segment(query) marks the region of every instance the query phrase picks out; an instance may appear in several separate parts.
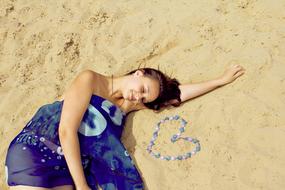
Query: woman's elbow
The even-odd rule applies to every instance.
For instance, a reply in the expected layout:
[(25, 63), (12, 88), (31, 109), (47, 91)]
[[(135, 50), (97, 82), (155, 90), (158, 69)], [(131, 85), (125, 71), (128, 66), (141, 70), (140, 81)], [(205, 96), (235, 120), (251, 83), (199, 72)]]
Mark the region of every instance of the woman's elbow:
[(70, 130), (65, 128), (61, 126), (59, 126), (58, 134), (60, 139), (62, 140), (63, 139), (67, 138), (71, 136), (77, 135), (77, 131)]

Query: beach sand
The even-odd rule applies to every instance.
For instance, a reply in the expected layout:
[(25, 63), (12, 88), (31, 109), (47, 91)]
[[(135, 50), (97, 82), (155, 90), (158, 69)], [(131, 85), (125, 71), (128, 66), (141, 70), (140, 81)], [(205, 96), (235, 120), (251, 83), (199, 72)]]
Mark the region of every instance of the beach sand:
[[(174, 109), (168, 109), (156, 114), (149, 109), (129, 114), (122, 140), (136, 164), (140, 172), (147, 190), (282, 190), (285, 186), (285, 147), (283, 146), (285, 133), (285, 14), (285, 2), (281, 0), (243, 0), (231, 1), (207, 0), (195, 1), (191, 0), (139, 1), (116, 0), (108, 1), (97, 0), (75, 1), (1, 0), (0, 7), (0, 143), (0, 190), (7, 190), (4, 171), (4, 163), (7, 149), (10, 142), (21, 130), (41, 105), (57, 100), (79, 72), (86, 69), (90, 69), (105, 75), (121, 75), (140, 66), (158, 68), (176, 78), (182, 83), (194, 83), (213, 79), (221, 75), (226, 67), (232, 64), (240, 64), (246, 69), (246, 73), (234, 82), (198, 98), (193, 99)], [(147, 153), (146, 148), (152, 136), (155, 124), (163, 117), (178, 114), (189, 122), (183, 135), (199, 139), (201, 144), (201, 152), (186, 161), (166, 161), (155, 159)], [(184, 142), (173, 144), (168, 140), (179, 127), (178, 123), (171, 123), (161, 129), (157, 145), (153, 148), (165, 154), (185, 153), (192, 149), (194, 145)]]

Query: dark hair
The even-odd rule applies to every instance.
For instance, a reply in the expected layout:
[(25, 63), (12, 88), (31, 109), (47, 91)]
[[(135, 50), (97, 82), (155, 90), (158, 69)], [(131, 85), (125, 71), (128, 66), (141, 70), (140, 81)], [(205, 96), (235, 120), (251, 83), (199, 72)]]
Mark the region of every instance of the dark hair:
[(143, 71), (144, 75), (152, 78), (159, 81), (160, 87), (159, 95), (158, 98), (151, 102), (145, 103), (143, 104), (150, 109), (157, 110), (170, 105), (177, 107), (181, 104), (180, 94), (181, 94), (179, 87), (178, 87), (180, 84), (177, 79), (173, 78), (171, 78), (160, 71), (152, 68), (139, 68), (128, 73), (125, 75), (129, 75), (134, 73), (138, 70), (139, 70)]

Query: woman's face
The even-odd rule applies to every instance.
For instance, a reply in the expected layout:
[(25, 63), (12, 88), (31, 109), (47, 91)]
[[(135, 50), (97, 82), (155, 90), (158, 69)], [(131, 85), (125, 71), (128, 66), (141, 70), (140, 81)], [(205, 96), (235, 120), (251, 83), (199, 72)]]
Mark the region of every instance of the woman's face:
[(146, 103), (154, 101), (159, 95), (159, 81), (150, 77), (144, 75), (142, 71), (138, 70), (130, 76), (130, 80), (128, 81), (124, 91), (123, 94), (124, 99), (126, 99), (135, 103)]

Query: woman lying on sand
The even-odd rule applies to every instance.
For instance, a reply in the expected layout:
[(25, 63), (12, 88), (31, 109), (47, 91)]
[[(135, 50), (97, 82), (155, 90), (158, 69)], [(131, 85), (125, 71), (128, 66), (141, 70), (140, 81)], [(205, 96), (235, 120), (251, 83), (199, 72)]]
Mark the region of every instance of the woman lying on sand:
[(7, 182), (11, 190), (36, 190), (51, 189), (72, 190), (75, 186), (76, 190), (92, 190), (97, 189), (98, 185), (105, 190), (126, 190), (143, 189), (143, 182), (130, 156), (120, 140), (125, 121), (128, 113), (146, 108), (157, 110), (171, 105), (176, 107), (181, 103), (210, 91), (233, 81), (245, 72), (244, 68), (239, 65), (233, 65), (225, 70), (223, 75), (213, 80), (196, 84), (180, 84), (176, 79), (172, 79), (157, 70), (149, 68), (141, 68), (119, 77), (105, 76), (90, 70), (81, 71), (64, 94), (64, 99), (41, 106), (24, 128), (12, 141), (8, 150), (5, 165), (7, 177)]

